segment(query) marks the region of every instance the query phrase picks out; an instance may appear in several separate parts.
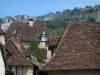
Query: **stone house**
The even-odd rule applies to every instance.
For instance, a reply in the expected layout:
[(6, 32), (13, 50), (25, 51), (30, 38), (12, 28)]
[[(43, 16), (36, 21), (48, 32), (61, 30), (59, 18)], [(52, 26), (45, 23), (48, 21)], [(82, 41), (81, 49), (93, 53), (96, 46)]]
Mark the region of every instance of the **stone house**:
[(39, 47), (42, 48), (46, 48), (46, 49), (48, 53), (48, 37), (50, 37), (49, 31), (48, 30), (45, 25), (41, 24), (38, 24), (34, 23), (33, 26), (26, 23), (16, 22), (12, 22), (10, 26), (8, 28), (6, 32), (6, 41), (9, 37), (10, 38), (14, 31), (17, 31), (19, 36), (19, 38), (22, 44), (26, 49), (29, 48), (29, 45), (32, 40), (37, 39), (38, 39), (39, 43), (40, 41)]
[(35, 75), (35, 70), (38, 69), (38, 65), (37, 61), (35, 62), (34, 58), (37, 58), (34, 56), (35, 57), (32, 59), (27, 58), (27, 56), (31, 56), (31, 52), (30, 54), (29, 51), (25, 49), (25, 48), (20, 42), (18, 39), (18, 37), (14, 38), (10, 38), (5, 41), (5, 34), (1, 28), (0, 29), (0, 60), (1, 58), (0, 63), (1, 70), (0, 68), (0, 74), (5, 75), (33, 75), (33, 74)]
[(100, 75), (100, 24), (82, 23), (70, 22), (69, 25), (66, 30), (63, 36), (60, 41), (56, 50), (56, 51), (51, 58), (47, 63), (40, 67), (40, 70), (37, 71), (37, 75)]
[(33, 23), (32, 24), (32, 20), (30, 20), (29, 23), (16, 22), (12, 22), (10, 26), (8, 28), (6, 32), (6, 40), (9, 38), (13, 38), (17, 36), (17, 35), (12, 34), (14, 33), (15, 30), (18, 34), (18, 36), (21, 43), (25, 48), (26, 49), (28, 49), (31, 41), (35, 39), (37, 39), (39, 42), (39, 46), (41, 49), (44, 54), (45, 52), (46, 57), (45, 60), (51, 58), (51, 56), (53, 53), (54, 48), (56, 48), (58, 43), (60, 40), (59, 38), (53, 38), (51, 37), (49, 32), (47, 28), (44, 24), (42, 24), (37, 20)]
[[(7, 58), (7, 66), (6, 70), (7, 74), (18, 75), (31, 75), (36, 74), (36, 71), (41, 64), (37, 62), (37, 57), (33, 55), (33, 53), (29, 50), (30, 42), (34, 39), (38, 39), (39, 43), (39, 47), (41, 48), (45, 63), (46, 62), (50, 59), (53, 53), (53, 50), (56, 48), (59, 41), (59, 39), (57, 38), (50, 38), (50, 35), (48, 30), (45, 25), (38, 23), (38, 21), (37, 21), (33, 23), (32, 19), (31, 21), (30, 19), (29, 23), (15, 22), (11, 22), (9, 26), (8, 25), (5, 31), (4, 29), (5, 35), (1, 36), (1, 41), (5, 47), (5, 50)], [(57, 41), (52, 41), (55, 39)], [(49, 49), (49, 47), (51, 48), (53, 49)]]
[[(32, 63), (31, 59), (27, 58), (25, 54), (25, 50), (23, 46), (18, 42), (17, 42), (14, 40), (10, 38), (11, 39), (7, 40), (6, 45), (6, 51), (7, 55), (6, 53), (8, 59), (7, 62), (8, 62), (7, 65), (8, 63), (7, 71), (9, 74), (16, 75), (33, 75), (34, 73), (34, 67), (38, 66), (33, 62)], [(31, 56), (31, 55), (32, 54), (28, 55)]]
[(58, 42), (55, 44), (53, 44), (54, 41), (50, 40), (55, 38), (49, 38), (50, 36), (49, 32), (45, 25), (38, 23), (34, 23), (33, 25), (32, 20), (31, 21), (30, 19), (31, 23), (14, 22), (13, 23), (12, 21), (10, 25), (5, 32), (5, 36), (4, 41), (6, 41), (5, 46), (7, 58), (8, 60), (7, 59), (8, 64), (7, 71), (10, 75), (12, 73), (14, 75), (31, 75), (35, 74), (33, 75), (37, 74), (35, 73), (38, 68), (38, 66), (42, 65), (39, 62), (38, 64), (37, 57), (33, 55), (33, 53), (29, 50), (30, 42), (35, 39), (38, 39), (39, 43), (39, 47), (41, 48), (44, 59), (45, 62), (50, 59), (52, 54), (51, 54), (53, 50), (49, 50), (49, 45), (51, 43), (54, 45), (50, 46), (50, 47), (55, 48), (57, 46), (59, 40), (55, 41)]
[(39, 45), (42, 45), (41, 48), (45, 48), (46, 52), (48, 52), (47, 47), (47, 40), (49, 36), (48, 30), (46, 28), (43, 24), (39, 25), (41, 24), (37, 25), (38, 24), (32, 25), (32, 21), (30, 24), (18, 22), (12, 22), (10, 26), (8, 28), (5, 33), (6, 35), (5, 39), (6, 41), (6, 53), (8, 54), (6, 54), (8, 58), (8, 65), (7, 70), (9, 73), (13, 73), (13, 75), (31, 75), (35, 74), (35, 71), (34, 70), (38, 69), (39, 63), (37, 61), (37, 57), (35, 57), (29, 48), (30, 42), (34, 39), (38, 39), (40, 43)]

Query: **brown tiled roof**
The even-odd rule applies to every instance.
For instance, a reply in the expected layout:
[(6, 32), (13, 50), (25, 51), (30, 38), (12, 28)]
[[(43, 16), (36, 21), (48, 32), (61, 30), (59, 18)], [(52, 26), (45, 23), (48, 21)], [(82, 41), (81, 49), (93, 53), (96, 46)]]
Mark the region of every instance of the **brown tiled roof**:
[(61, 38), (55, 38), (49, 37), (48, 40), (49, 40), (48, 45), (51, 46), (57, 46), (60, 41)]
[(50, 36), (48, 30), (45, 26), (46, 25), (41, 24), (30, 26), (28, 24), (19, 22), (12, 22), (10, 26), (6, 32), (6, 39), (10, 37), (11, 36), (13, 31), (14, 31), (15, 28), (16, 30), (19, 34), (20, 40), (23, 41), (31, 41), (31, 40), (39, 38), (42, 32), (45, 30), (48, 36)]
[(70, 23), (63, 36), (63, 37), (60, 42), (58, 46), (58, 48), (56, 52), (48, 63), (47, 63), (40, 69), (48, 70), (63, 69), (79, 69), (94, 68), (100, 68), (100, 25), (91, 24), (79, 23)]
[(19, 49), (17, 48), (13, 41), (14, 40), (9, 39), (6, 44), (6, 47), (11, 54), (11, 55), (8, 60), (8, 65), (32, 65), (33, 63), (26, 59)]
[(25, 56), (29, 56), (33, 54), (32, 50), (26, 49), (25, 48), (23, 44), (19, 41), (20, 47), (21, 47), (21, 51)]

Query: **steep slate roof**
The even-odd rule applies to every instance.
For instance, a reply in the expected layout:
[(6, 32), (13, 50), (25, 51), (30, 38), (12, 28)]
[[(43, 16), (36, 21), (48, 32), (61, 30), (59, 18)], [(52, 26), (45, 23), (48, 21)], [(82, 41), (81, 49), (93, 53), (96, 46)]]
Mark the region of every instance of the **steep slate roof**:
[(98, 25), (93, 24), (77, 23), (70, 23), (64, 34), (62, 39), (61, 40), (61, 41), (58, 46), (58, 48), (56, 52), (48, 63), (47, 63), (40, 69), (45, 70), (56, 70), (61, 69), (59, 70), (63, 69), (61, 70), (68, 69), (79, 69), (94, 68), (100, 68), (100, 24)]
[(57, 38), (49, 37), (48, 40), (48, 45), (51, 46), (57, 46), (60, 41), (61, 38)]
[(7, 39), (11, 36), (13, 31), (14, 31), (15, 28), (19, 34), (20, 40), (23, 41), (30, 41), (34, 39), (35, 38), (39, 38), (42, 32), (45, 30), (48, 36), (50, 36), (48, 30), (45, 26), (46, 25), (41, 24), (30, 26), (28, 24), (19, 22), (12, 22), (10, 26), (6, 32), (6, 39)]
[(8, 60), (8, 65), (32, 65), (33, 63), (26, 59), (24, 55), (23, 56), (22, 51), (20, 51), (14, 43), (15, 42), (11, 39), (9, 39), (8, 41), (7, 39), (6, 47), (11, 54), (11, 55)]

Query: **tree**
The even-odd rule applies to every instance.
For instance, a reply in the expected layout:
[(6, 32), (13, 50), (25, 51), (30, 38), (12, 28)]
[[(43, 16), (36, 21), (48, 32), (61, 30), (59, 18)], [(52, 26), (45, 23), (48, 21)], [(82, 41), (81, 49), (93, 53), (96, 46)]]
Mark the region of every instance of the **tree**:
[(92, 6), (86, 6), (85, 11), (88, 13), (92, 13), (94, 10)]
[(39, 41), (35, 39), (31, 41), (30, 46), (30, 51), (31, 49), (33, 53), (38, 59), (38, 61), (43, 61), (43, 57), (41, 49), (37, 46), (39, 46)]
[(95, 18), (88, 18), (87, 21), (92, 23), (96, 22)]

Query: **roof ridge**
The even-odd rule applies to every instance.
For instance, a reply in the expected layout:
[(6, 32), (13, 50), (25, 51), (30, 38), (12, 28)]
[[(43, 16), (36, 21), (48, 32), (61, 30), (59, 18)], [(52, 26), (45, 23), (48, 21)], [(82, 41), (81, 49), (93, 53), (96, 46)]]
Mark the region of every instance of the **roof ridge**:
[[(100, 28), (98, 31), (95, 25), (90, 23), (91, 24), (83, 23), (77, 23), (75, 24), (71, 22), (69, 22), (69, 26), (67, 27), (65, 32), (57, 48), (57, 50), (50, 60), (45, 64), (40, 67), (40, 69), (46, 70), (65, 69), (71, 69), (86, 68), (84, 69), (89, 68), (100, 68), (99, 61), (100, 56), (99, 55), (98, 53), (100, 52), (99, 47), (100, 39), (97, 38), (100, 38), (99, 31), (100, 33)], [(78, 34), (80, 35), (77, 35)]]
[(37, 66), (39, 65), (37, 64), (33, 61), (28, 60), (25, 56), (18, 48), (13, 40), (11, 39), (14, 44), (17, 48), (17, 49), (24, 58), (29, 62)]
[[(27, 59), (23, 54), (18, 48), (13, 40), (11, 38), (11, 40), (16, 47), (17, 49), (23, 57), (27, 60)], [(29, 60), (28, 59), (28, 61), (29, 61)], [(32, 62), (31, 61), (31, 63), (32, 63)]]
[(53, 56), (55, 55), (59, 48), (63, 39), (65, 36), (69, 28), (70, 24), (70, 22), (64, 33), (59, 43), (58, 42), (58, 46), (56, 50), (56, 51)]

